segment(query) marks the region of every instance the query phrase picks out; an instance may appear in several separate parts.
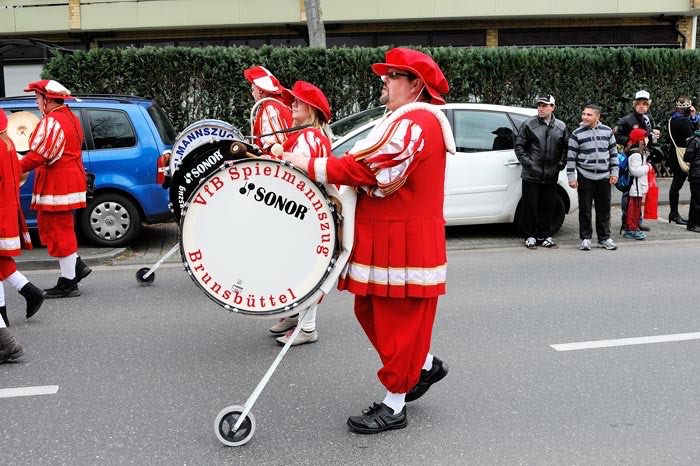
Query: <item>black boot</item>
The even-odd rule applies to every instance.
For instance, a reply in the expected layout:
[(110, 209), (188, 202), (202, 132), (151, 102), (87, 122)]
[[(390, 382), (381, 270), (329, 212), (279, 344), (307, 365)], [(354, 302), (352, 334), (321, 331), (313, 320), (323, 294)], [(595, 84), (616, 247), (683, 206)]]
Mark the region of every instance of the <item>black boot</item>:
[(76, 261), (75, 274), (76, 278), (76, 284), (80, 282), (80, 281), (88, 276), (93, 270), (83, 262), (79, 255)]
[(31, 283), (26, 283), (19, 292), (25, 299), (27, 304), (26, 311), (26, 318), (29, 319), (37, 312), (42, 305), (46, 296), (46, 292), (40, 289)]
[(693, 232), (700, 233), (700, 226), (690, 225), (688, 225), (687, 228), (687, 230)]
[(0, 363), (10, 360), (14, 360), (24, 355), (24, 351), (20, 344), (16, 341), (7, 328), (2, 328), (0, 331)]
[(682, 217), (679, 212), (671, 212), (669, 215), (669, 223), (674, 223), (681, 225), (687, 225), (687, 220), (683, 218)]
[(64, 277), (59, 277), (57, 284), (55, 287), (46, 290), (46, 299), (62, 298), (69, 297), (75, 297), (80, 296), (80, 292), (77, 283), (77, 279), (68, 279)]
[(7, 315), (6, 306), (0, 306), (0, 315), (4, 322), (6, 327), (9, 327), (10, 325)]

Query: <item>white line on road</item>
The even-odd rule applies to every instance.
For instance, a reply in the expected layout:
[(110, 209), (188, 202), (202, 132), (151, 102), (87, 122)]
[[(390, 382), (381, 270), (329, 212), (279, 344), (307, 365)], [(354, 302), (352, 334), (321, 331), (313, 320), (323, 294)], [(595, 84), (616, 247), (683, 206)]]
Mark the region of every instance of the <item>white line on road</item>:
[(14, 388), (0, 389), (0, 398), (22, 397), (26, 396), (49, 395), (57, 393), (59, 386), (57, 385), (51, 385), (47, 386), (42, 386), (24, 387)]
[(700, 332), (695, 332), (691, 333), (687, 333), (640, 337), (620, 339), (604, 340), (548, 345), (557, 351), (569, 351), (598, 348), (635, 345), (668, 342), (690, 340), (700, 339)]

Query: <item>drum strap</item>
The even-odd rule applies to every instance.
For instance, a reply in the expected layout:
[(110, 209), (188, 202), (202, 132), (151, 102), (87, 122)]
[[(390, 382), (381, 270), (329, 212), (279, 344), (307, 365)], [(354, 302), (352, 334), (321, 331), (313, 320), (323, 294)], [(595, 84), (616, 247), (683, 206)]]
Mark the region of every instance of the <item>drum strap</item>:
[(337, 226), (337, 230), (336, 241), (337, 251), (342, 251), (343, 226), (344, 222), (342, 213), (343, 207), (341, 202), (338, 198), (333, 196), (329, 196), (329, 201), (336, 211), (338, 223)]

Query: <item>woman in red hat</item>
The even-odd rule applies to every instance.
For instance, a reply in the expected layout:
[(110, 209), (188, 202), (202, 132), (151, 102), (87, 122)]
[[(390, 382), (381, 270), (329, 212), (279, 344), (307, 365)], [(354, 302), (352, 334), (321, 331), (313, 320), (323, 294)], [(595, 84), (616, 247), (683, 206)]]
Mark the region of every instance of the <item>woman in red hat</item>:
[(289, 107), (282, 102), (282, 94), (285, 89), (271, 72), (262, 66), (253, 66), (244, 71), (245, 78), (251, 85), (251, 92), (256, 103), (254, 107), (254, 113), (251, 117), (251, 134), (255, 137), (254, 142), (266, 155), (274, 144), (284, 144), (288, 134), (281, 132), (291, 127), (292, 113)]
[(30, 318), (38, 311), (44, 300), (44, 292), (28, 281), (26, 277), (17, 270), (13, 257), (21, 254), (21, 249), (32, 249), (31, 241), (20, 205), (19, 195), (20, 179), (21, 174), (18, 157), (13, 144), (7, 133), (7, 127), (8, 121), (4, 111), (0, 110), (0, 317), (0, 363), (20, 357), (23, 353), (21, 346), (15, 342), (12, 336), (6, 328), (9, 324), (5, 304), (4, 285), (5, 281), (17, 289), (27, 302), (26, 317)]
[(91, 269), (84, 264), (77, 253), (78, 247), (74, 224), (74, 210), (86, 207), (86, 176), (82, 160), (83, 131), (79, 120), (63, 102), (72, 98), (69, 90), (55, 80), (40, 80), (29, 84), (24, 92), (35, 92), (37, 105), (43, 117), (29, 139), (30, 149), (20, 163), (23, 172), (35, 170), (35, 179), (31, 207), (36, 210), (39, 233), (42, 244), (46, 245), (49, 255), (58, 259), (61, 274), (55, 287), (46, 290), (48, 299), (79, 296), (78, 283), (90, 273)]
[[(330, 139), (332, 133), (328, 124), (331, 118), (331, 109), (326, 97), (319, 88), (305, 81), (297, 81), (291, 90), (285, 89), (283, 95), (284, 101), (291, 106), (294, 126), (309, 126), (291, 134), (283, 146), (285, 154), (295, 154), (306, 159), (330, 157), (331, 153), (331, 144)], [(302, 329), (291, 346), (315, 342), (319, 339), (315, 323), (317, 306), (315, 305), (307, 312), (305, 320), (302, 324)], [(286, 344), (298, 322), (298, 315), (284, 318), (270, 328), (271, 332), (276, 334), (287, 333), (277, 338), (277, 342), (282, 345)]]

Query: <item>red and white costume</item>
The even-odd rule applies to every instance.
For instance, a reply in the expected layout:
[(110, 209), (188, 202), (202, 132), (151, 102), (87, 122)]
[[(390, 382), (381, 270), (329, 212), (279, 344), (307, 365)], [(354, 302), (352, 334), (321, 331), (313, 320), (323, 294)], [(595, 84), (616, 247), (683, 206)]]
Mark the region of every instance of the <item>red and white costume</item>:
[(292, 134), (283, 144), (283, 148), (285, 152), (291, 152), (301, 154), (308, 158), (323, 158), (331, 156), (331, 146), (329, 138), (318, 128), (306, 128)]
[[(262, 152), (268, 152), (271, 146), (277, 143), (284, 144), (287, 138), (287, 133), (281, 133), (277, 131), (289, 129), (292, 125), (292, 114), (291, 109), (282, 102), (274, 98), (265, 98), (260, 105), (256, 112), (252, 130), (252, 134), (255, 138), (254, 143), (264, 151)], [(267, 134), (269, 136), (259, 136)]]
[(77, 251), (77, 241), (74, 229), (73, 209), (86, 207), (86, 177), (81, 155), (83, 133), (79, 120), (64, 104), (48, 112), (42, 119), (30, 137), (30, 150), (20, 163), (23, 173), (35, 169), (35, 179), (31, 207), (38, 211), (38, 222), (40, 239), (48, 248), (49, 255), (56, 257), (65, 257)]
[(435, 106), (423, 103), (414, 103), (402, 106), (377, 124), (366, 139), (358, 142), (343, 158), (320, 158), (310, 161), (308, 168), (309, 178), (320, 182), (356, 186), (358, 190), (355, 223), (355, 245), (347, 265), (341, 274), (338, 288), (355, 293), (355, 312), (364, 330), (381, 357), (384, 366), (378, 372), (379, 379), (391, 393), (405, 393), (416, 384), (429, 349), (438, 296), (445, 293), (446, 261), (443, 207), (446, 152), (455, 152), (455, 144), (449, 123), (443, 113)]
[[(31, 240), (21, 208), (19, 193), (21, 171), (16, 152), (11, 142), (9, 149), (5, 141), (0, 138), (0, 282), (4, 280), (16, 271), (16, 265), (12, 257), (21, 255), (21, 249), (32, 249)], [(0, 120), (4, 117), (4, 112), (0, 111)], [(0, 131), (4, 129), (0, 124)]]

